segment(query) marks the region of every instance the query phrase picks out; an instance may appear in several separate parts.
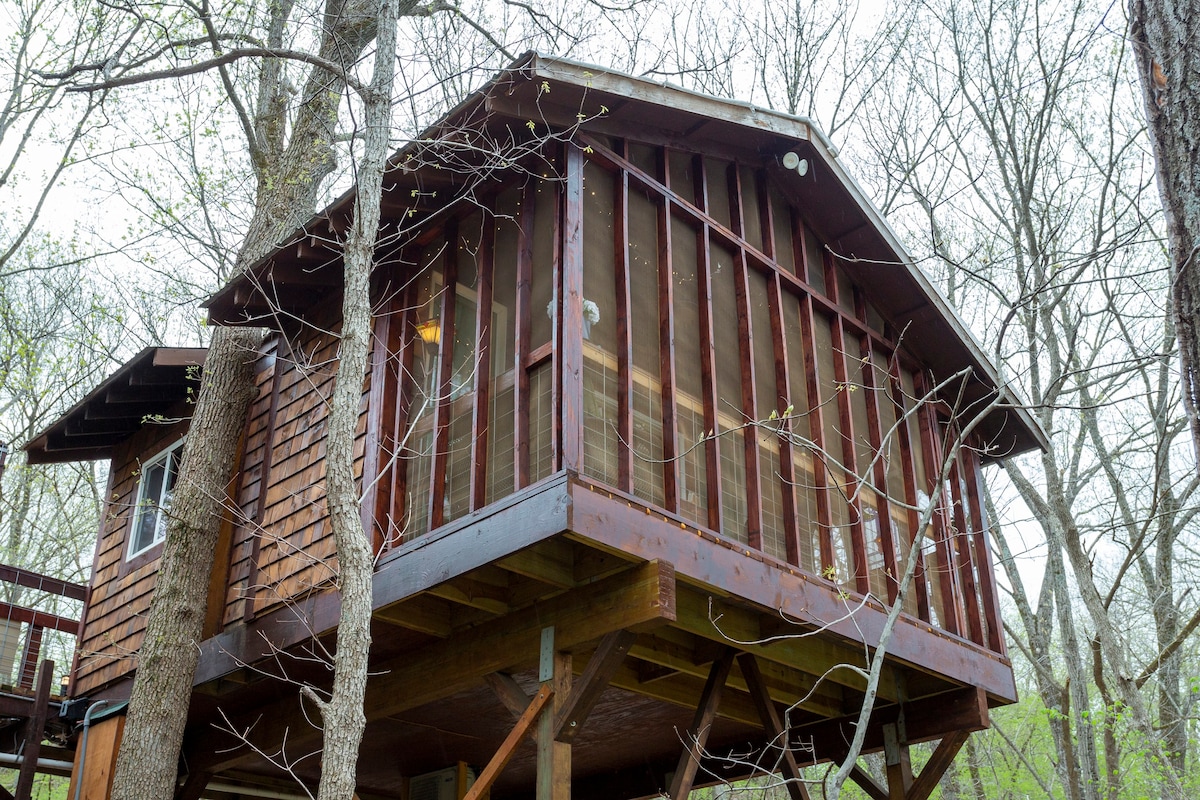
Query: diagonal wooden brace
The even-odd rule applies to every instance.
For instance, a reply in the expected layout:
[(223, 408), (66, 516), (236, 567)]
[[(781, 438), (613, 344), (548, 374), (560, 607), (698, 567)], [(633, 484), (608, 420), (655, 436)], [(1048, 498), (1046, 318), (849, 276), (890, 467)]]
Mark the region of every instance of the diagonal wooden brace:
[(669, 793), (671, 800), (684, 800), (691, 791), (711, 728), (718, 710), (722, 692), (733, 663), (735, 652), (732, 648), (725, 648), (724, 652), (713, 664), (701, 696), (692, 727), (689, 731), (687, 746), (681, 757), (673, 778)]
[(495, 754), (462, 800), (477, 800), (484, 796), (514, 754), (517, 747), (529, 733), (532, 726), (554, 693), (550, 686), (543, 685), (500, 746)]
[(571, 742), (582, 728), (586, 718), (593, 708), (632, 645), (636, 636), (628, 630), (617, 630), (605, 636), (572, 689), (555, 719), (555, 738), (561, 742)]
[(736, 658), (750, 694), (770, 739), (782, 749), (781, 768), (791, 800), (809, 800), (809, 795), (793, 752), (788, 745), (788, 737), (774, 703), (771, 698), (755, 657), (753, 653), (742, 653)]

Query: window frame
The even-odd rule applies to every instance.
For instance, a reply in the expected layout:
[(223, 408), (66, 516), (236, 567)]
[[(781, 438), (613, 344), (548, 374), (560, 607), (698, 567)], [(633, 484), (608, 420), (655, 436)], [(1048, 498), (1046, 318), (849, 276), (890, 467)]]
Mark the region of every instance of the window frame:
[[(185, 438), (181, 438), (157, 453), (152, 458), (140, 463), (138, 485), (135, 505), (128, 530), (124, 563), (130, 567), (138, 566), (156, 557), (165, 538), (165, 522), (163, 515), (166, 509), (162, 504), (163, 495), (172, 491), (178, 476), (179, 454)], [(163, 485), (159, 489), (159, 497), (152, 501), (146, 497), (147, 486), (146, 481), (149, 470), (159, 464), (166, 462)], [(146, 514), (152, 512), (155, 516), (155, 532), (150, 542), (139, 549), (134, 549), (137, 539), (137, 533)]]

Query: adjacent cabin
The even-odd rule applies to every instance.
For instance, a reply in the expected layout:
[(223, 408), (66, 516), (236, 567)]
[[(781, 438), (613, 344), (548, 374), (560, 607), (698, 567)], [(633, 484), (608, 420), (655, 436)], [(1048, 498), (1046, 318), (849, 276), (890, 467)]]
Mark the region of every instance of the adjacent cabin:
[[(885, 752), (886, 786), (861, 769), (853, 776), (873, 797), (926, 798), (969, 732), (987, 727), (989, 709), (1017, 699), (1001, 627), (981, 481), (982, 465), (1045, 445), (1042, 432), (837, 159), (836, 150), (810, 121), (529, 53), (393, 157), (387, 173), (373, 286), (374, 337), (357, 432), (363, 521), (376, 551), (374, 639), (358, 791), (361, 798), (463, 797), (522, 798), (683, 798), (693, 785), (765, 773), (793, 779), (805, 765), (844, 757), (867, 688), (863, 675), (893, 603), (901, 604), (864, 749)], [(248, 415), (217, 555), (177, 797), (283, 797), (317, 781), (319, 740), (292, 681), (327, 682), (323, 658), (338, 620), (335, 553), (324, 501), (325, 421), (338, 354), (342, 241), (355, 197), (349, 192), (208, 301), (211, 323), (268, 328), (255, 362), (259, 394)], [(70, 693), (117, 706), (130, 692), (202, 351), (153, 347), (137, 356), (27, 447), (30, 462), (110, 459), (109, 510), (100, 533)], [(121, 717), (96, 722), (75, 759), (83, 799), (104, 799)], [(909, 744), (939, 742), (919, 776), (909, 766)]]

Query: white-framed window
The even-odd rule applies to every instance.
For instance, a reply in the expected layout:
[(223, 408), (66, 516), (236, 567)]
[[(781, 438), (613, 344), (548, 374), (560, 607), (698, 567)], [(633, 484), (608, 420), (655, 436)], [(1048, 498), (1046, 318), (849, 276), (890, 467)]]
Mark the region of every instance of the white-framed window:
[(182, 444), (181, 440), (143, 464), (139, 479), (138, 496), (128, 546), (127, 560), (142, 554), (162, 541), (165, 537), (168, 511), (177, 476)]

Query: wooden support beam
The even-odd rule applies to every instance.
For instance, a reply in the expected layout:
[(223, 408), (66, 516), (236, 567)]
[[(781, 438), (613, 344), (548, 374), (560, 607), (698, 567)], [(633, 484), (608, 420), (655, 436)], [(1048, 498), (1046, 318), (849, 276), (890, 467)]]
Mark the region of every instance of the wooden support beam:
[(890, 800), (905, 800), (907, 793), (913, 782), (913, 777), (909, 747), (905, 730), (904, 714), (903, 707), (896, 722), (882, 725), (885, 760), (888, 782), (888, 792)]
[(669, 793), (670, 800), (684, 800), (691, 791), (720, 702), (723, 688), (732, 666), (735, 652), (732, 648), (727, 648), (723, 655), (713, 664), (698, 705), (693, 723), (686, 735), (685, 748), (673, 777)]
[(456, 617), (461, 622), (462, 611), (453, 602), (438, 597), (422, 594), (376, 611), (374, 616), (390, 624), (439, 637), (444, 639), (451, 634)]
[(951, 732), (942, 738), (919, 775), (913, 782), (906, 795), (906, 800), (927, 800), (934, 789), (969, 736), (969, 732), (962, 730)]
[(873, 800), (889, 800), (889, 796), (887, 790), (883, 787), (868, 773), (859, 766), (857, 762), (852, 767), (849, 776), (852, 781), (860, 787)]
[(211, 773), (192, 770), (186, 777), (183, 783), (177, 786), (173, 800), (199, 800), (212, 777)]
[(789, 746), (787, 732), (771, 698), (755, 657), (752, 653), (743, 653), (738, 655), (737, 660), (751, 697), (757, 708), (772, 747), (777, 746), (781, 751), (779, 766), (785, 780), (789, 796), (794, 800), (809, 800), (809, 796), (801, 773), (793, 752)]
[(463, 800), (478, 800), (485, 797), (491, 786), (512, 757), (517, 747), (530, 732), (533, 722), (539, 718), (543, 708), (554, 694), (552, 686), (544, 685), (529, 703), (527, 707), (490, 761), (464, 796)]
[[(487, 674), (528, 665), (537, 651), (542, 628), (552, 624), (556, 631), (556, 648), (567, 651), (615, 630), (672, 622), (675, 618), (675, 570), (669, 562), (650, 561), (495, 620), (474, 635), (446, 638), (379, 665), (368, 685), (365, 705), (368, 721), (392, 715), (432, 702), (479, 684)], [(248, 709), (231, 722), (233, 730), (248, 730), (253, 743), (264, 748), (277, 747), (286, 735), (289, 749), (314, 745), (319, 735), (306, 721), (298, 705), (288, 711), (277, 707), (265, 718), (260, 709)], [(245, 748), (229, 750), (234, 743), (228, 735), (214, 730), (199, 735), (195, 751), (205, 754), (205, 763), (193, 766), (221, 772), (252, 756)]]
[(559, 321), (561, 376), (561, 467), (571, 471), (580, 471), (583, 466), (583, 326), (583, 151), (579, 145), (567, 142), (563, 213), (561, 314)]
[(574, 571), (574, 548), (571, 542), (561, 538), (547, 541), (533, 547), (527, 548), (498, 562), (497, 566), (509, 571), (556, 587), (565, 589), (573, 587), (576, 582)]
[[(955, 731), (971, 732), (989, 727), (989, 719), (986, 692), (978, 687), (966, 688), (906, 702), (904, 708), (906, 737), (909, 744), (941, 738)], [(837, 719), (827, 720), (794, 728), (791, 733), (800, 741), (813, 742), (818, 748), (817, 759), (831, 758), (840, 759), (844, 754), (840, 743), (851, 740), (859, 715), (853, 714)], [(874, 709), (862, 747), (864, 753), (875, 752), (884, 748), (883, 726), (896, 720), (899, 715), (899, 706), (893, 705)]]
[(24, 738), (23, 757), (14, 793), (16, 800), (30, 800), (44, 733), (55, 663), (50, 660), (43, 660), (40, 665), (37, 677), (37, 688), (32, 713), (25, 725)]
[(514, 678), (510, 674), (501, 672), (493, 672), (483, 677), (485, 681), (496, 695), (503, 705), (512, 713), (514, 717), (519, 719), (528, 706), (530, 699)]
[(542, 652), (539, 668), (543, 681), (542, 689), (553, 691), (554, 704), (541, 715), (538, 726), (536, 785), (535, 800), (570, 800), (571, 776), (571, 743), (555, 740), (556, 722), (565, 710), (565, 702), (570, 694), (572, 678), (572, 658), (571, 653), (558, 649), (554, 627), (542, 629)]
[(632, 645), (636, 635), (626, 630), (619, 630), (606, 635), (595, 652), (569, 695), (561, 704), (561, 708), (556, 717), (554, 728), (555, 737), (561, 742), (572, 742), (583, 726), (588, 716)]

